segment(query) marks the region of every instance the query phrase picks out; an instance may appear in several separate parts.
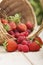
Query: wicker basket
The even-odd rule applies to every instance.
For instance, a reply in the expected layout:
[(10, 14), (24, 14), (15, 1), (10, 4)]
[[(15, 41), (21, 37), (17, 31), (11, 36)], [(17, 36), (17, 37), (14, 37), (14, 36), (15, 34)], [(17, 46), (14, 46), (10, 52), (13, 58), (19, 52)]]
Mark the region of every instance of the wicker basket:
[[(6, 11), (6, 13), (8, 17), (9, 15), (14, 15), (15, 13), (21, 13), (24, 21), (28, 21), (28, 20), (34, 23), (33, 24), (34, 24), (34, 29), (33, 32), (30, 34), (30, 37), (32, 34), (33, 33), (37, 26), (36, 18), (33, 9), (30, 3), (28, 2), (28, 0), (4, 0), (0, 3), (0, 7), (1, 9)], [(3, 42), (4, 40), (7, 39), (9, 36), (6, 35), (7, 33), (6, 30), (3, 27), (2, 23), (0, 23), (1, 26), (0, 26), (0, 42)], [(0, 17), (4, 17), (0, 14)], [(2, 11), (1, 12), (3, 13)], [(2, 28), (1, 27), (2, 27)], [(2, 33), (2, 34), (1, 33)]]
[(40, 2), (43, 9), (43, 0), (40, 0)]

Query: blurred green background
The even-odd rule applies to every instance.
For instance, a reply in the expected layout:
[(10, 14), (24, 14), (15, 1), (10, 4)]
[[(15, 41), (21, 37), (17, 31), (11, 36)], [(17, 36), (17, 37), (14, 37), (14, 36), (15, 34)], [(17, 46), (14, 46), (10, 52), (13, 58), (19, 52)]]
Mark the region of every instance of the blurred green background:
[(40, 0), (29, 0), (33, 7), (37, 18), (37, 22), (39, 26), (40, 25), (42, 21), (43, 17), (43, 10), (41, 6)]

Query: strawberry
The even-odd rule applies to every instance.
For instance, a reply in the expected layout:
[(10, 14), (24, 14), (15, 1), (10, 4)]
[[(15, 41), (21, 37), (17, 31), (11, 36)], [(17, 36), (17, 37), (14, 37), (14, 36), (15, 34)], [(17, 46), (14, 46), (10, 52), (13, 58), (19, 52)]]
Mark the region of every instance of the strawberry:
[(20, 51), (22, 51), (22, 47), (23, 45), (22, 44), (18, 44), (18, 48), (16, 48)]
[(3, 24), (8, 24), (8, 20), (2, 18), (1, 21)]
[(10, 22), (9, 24), (12, 30), (15, 30), (16, 28), (16, 24), (14, 22)]
[(20, 35), (20, 33), (18, 32), (17, 33), (16, 31), (15, 36), (17, 39)]
[(36, 36), (38, 37), (35, 37), (36, 42), (37, 40), (42, 46), (43, 43), (40, 37)]
[(28, 45), (28, 41), (24, 40), (22, 42), (23, 45)]
[(20, 43), (27, 38), (24, 37), (26, 36), (19, 36), (17, 40), (18, 43)]
[(24, 52), (28, 52), (29, 51), (29, 47), (27, 45), (23, 45), (22, 48), (23, 53)]
[(33, 24), (33, 23), (29, 21), (25, 23), (27, 24), (26, 25), (28, 29), (32, 30), (34, 25)]
[(18, 44), (18, 49), (19, 51), (28, 52), (29, 51), (29, 47), (26, 45)]
[(12, 31), (16, 32), (15, 33), (19, 31), (16, 29)]
[(8, 32), (9, 34), (14, 35), (14, 32), (12, 30)]
[(27, 36), (30, 34), (30, 31), (28, 30), (24, 32), (24, 35)]
[(32, 51), (39, 51), (40, 49), (40, 45), (36, 42), (35, 41), (33, 42), (29, 45), (29, 50)]
[(30, 30), (26, 30), (25, 32), (21, 32), (20, 35), (21, 36), (25, 36), (25, 37), (29, 35), (31, 33)]
[(26, 25), (23, 23), (18, 23), (17, 25), (17, 29), (20, 31), (26, 31), (27, 29)]
[(16, 41), (12, 40), (13, 39), (8, 39), (6, 43), (7, 44), (3, 44), (8, 52), (12, 52), (17, 50), (17, 45)]
[(26, 32), (22, 32), (21, 31), (20, 36), (28, 36), (29, 32), (28, 34), (28, 31), (24, 31)]
[(12, 31), (8, 31), (8, 33), (14, 37), (15, 37), (15, 33), (11, 30)]
[(29, 48), (29, 45), (33, 42), (28, 39), (28, 44), (27, 44)]
[(23, 45), (27, 45), (28, 47), (31, 43), (31, 41), (30, 40), (26, 41), (28, 40), (23, 40), (22, 43)]

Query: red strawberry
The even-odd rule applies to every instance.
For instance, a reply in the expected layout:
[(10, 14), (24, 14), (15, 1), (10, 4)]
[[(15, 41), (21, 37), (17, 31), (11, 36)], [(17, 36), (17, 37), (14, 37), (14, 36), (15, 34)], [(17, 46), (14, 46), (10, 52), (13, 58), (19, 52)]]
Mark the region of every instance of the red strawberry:
[(12, 52), (17, 50), (17, 44), (14, 40), (10, 39), (9, 39), (6, 44), (6, 49), (8, 52)]
[(14, 35), (14, 32), (12, 31), (7, 32), (12, 35)]
[(24, 52), (28, 52), (29, 51), (29, 47), (27, 45), (23, 45), (22, 48), (23, 53)]
[(31, 43), (31, 41), (30, 40), (26, 41), (28, 40), (23, 40), (22, 43), (24, 45), (28, 45), (28, 47)]
[(21, 31), (20, 36), (25, 36), (23, 31), (22, 33)]
[(14, 37), (15, 37), (15, 33), (12, 31), (8, 31), (8, 33)]
[(2, 18), (1, 21), (3, 24), (8, 24), (8, 20)]
[(23, 45), (28, 45), (28, 41), (24, 40), (22, 42)]
[(33, 24), (33, 23), (29, 21), (25, 23), (27, 24), (26, 25), (28, 29), (32, 30), (34, 25)]
[(12, 30), (15, 30), (16, 28), (16, 24), (14, 22), (10, 22), (9, 24)]
[(22, 44), (18, 44), (18, 48), (16, 48), (20, 51), (22, 51), (22, 47), (23, 45)]
[(21, 23), (17, 24), (17, 29), (20, 31), (26, 31), (27, 29), (26, 25), (24, 23)]
[(29, 50), (32, 51), (39, 51), (40, 49), (40, 45), (38, 43), (34, 42), (32, 42), (29, 46)]
[(29, 31), (28, 30), (24, 32), (24, 35), (27, 36), (29, 35)]
[(12, 31), (15, 32), (15, 33), (19, 31), (16, 29)]
[(42, 45), (43, 43), (40, 37), (37, 36), (35, 39), (37, 41)]
[(21, 43), (25, 38), (26, 40), (25, 36), (19, 36), (17, 40), (18, 43)]
[(18, 32), (17, 33), (16, 31), (15, 36), (17, 39), (20, 35), (20, 33)]
[(21, 31), (20, 36), (28, 36), (29, 32), (28, 34), (28, 31), (24, 31), (26, 32), (22, 32)]
[(22, 32), (21, 31), (20, 36), (25, 36), (25, 37), (29, 35), (31, 33), (30, 30), (26, 30), (28, 31)]
[(29, 48), (29, 45), (33, 42), (29, 40), (28, 41), (28, 44), (27, 44)]

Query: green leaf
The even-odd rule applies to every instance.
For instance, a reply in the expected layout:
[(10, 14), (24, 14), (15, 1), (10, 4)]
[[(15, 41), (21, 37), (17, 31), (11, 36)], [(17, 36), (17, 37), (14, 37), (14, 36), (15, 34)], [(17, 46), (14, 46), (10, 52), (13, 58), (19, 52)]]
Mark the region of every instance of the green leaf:
[(9, 16), (8, 19), (10, 23), (12, 21), (17, 23), (20, 22), (21, 17), (20, 14), (16, 13), (18, 14), (15, 14), (15, 16)]
[(32, 41), (33, 41), (35, 37), (34, 36), (29, 39)]
[(7, 42), (8, 41), (4, 41), (3, 45), (6, 50)]
[(4, 24), (4, 27), (6, 31), (10, 31), (10, 27), (7, 23), (5, 26)]
[(20, 22), (21, 16), (19, 14), (15, 14), (14, 21), (16, 22)]
[(33, 7), (37, 18), (38, 25), (40, 25), (43, 18), (43, 10), (40, 3), (40, 0), (29, 0)]
[(9, 21), (9, 22), (13, 21), (14, 23), (14, 16), (10, 16), (7, 18)]

